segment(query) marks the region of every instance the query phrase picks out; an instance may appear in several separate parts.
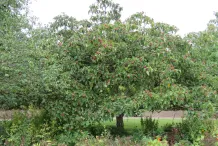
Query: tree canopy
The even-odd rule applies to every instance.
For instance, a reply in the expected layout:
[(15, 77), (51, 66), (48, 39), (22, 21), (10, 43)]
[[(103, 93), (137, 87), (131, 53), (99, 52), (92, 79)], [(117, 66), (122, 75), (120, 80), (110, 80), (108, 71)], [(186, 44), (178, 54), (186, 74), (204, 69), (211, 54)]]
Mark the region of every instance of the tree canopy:
[[(152, 111), (167, 110), (188, 110), (192, 111), (201, 110), (207, 110), (208, 114), (214, 111), (213, 105), (216, 105), (217, 99), (217, 89), (218, 85), (217, 74), (217, 17), (208, 24), (208, 28), (202, 32), (188, 34), (186, 38), (182, 38), (176, 34), (178, 28), (164, 23), (156, 22), (142, 12), (131, 15), (126, 21), (120, 21), (122, 7), (110, 0), (97, 0), (97, 3), (90, 6), (90, 12), (91, 16), (89, 20), (78, 20), (65, 14), (60, 15), (54, 18), (55, 21), (48, 27), (42, 27), (35, 29), (31, 29), (28, 21), (21, 12), (21, 7), (26, 5), (26, 1), (5, 1), (0, 6), (0, 17), (4, 17), (1, 22), (0, 28), (0, 35), (5, 37), (0, 37), (1, 60), (0, 75), (1, 82), (0, 97), (1, 108), (19, 108), (33, 104), (34, 105), (45, 110), (52, 118), (65, 128), (79, 129), (89, 125), (94, 122), (104, 119), (108, 119), (123, 113), (131, 115), (134, 112), (140, 109)], [(188, 42), (191, 40), (193, 45)]]

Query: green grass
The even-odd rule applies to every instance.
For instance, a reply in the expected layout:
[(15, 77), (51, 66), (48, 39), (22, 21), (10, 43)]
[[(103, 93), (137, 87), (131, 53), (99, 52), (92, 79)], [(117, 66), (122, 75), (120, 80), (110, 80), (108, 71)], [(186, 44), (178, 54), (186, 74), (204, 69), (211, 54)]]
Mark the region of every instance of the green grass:
[[(133, 118), (127, 119), (129, 118), (125, 119), (124, 120), (124, 129), (128, 131), (136, 129), (140, 129), (141, 127), (140, 118), (136, 119), (131, 119)], [(173, 123), (177, 123), (181, 122), (181, 119), (158, 119), (159, 124), (159, 128), (160, 127), (167, 124), (168, 122), (169, 124), (175, 122)], [(103, 125), (108, 126), (116, 126), (116, 120), (112, 120), (114, 121), (107, 121), (103, 123)]]
[[(132, 131), (136, 129), (141, 129), (141, 127), (140, 118), (135, 119), (129, 118), (130, 119), (126, 118), (128, 119), (124, 119), (124, 129), (127, 131)], [(158, 119), (159, 125), (159, 127), (161, 127), (167, 124), (174, 123), (172, 122), (177, 123), (178, 123), (182, 121), (181, 119)], [(116, 121), (115, 119), (112, 121), (107, 121), (103, 123), (103, 125), (108, 126), (116, 126)], [(218, 125), (218, 120), (216, 120), (216, 124)]]

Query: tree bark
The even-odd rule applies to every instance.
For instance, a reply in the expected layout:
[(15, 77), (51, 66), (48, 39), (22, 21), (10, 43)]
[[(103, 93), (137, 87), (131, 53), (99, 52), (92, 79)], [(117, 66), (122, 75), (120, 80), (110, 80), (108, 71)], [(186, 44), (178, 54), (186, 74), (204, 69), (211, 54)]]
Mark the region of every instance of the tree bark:
[(120, 115), (116, 117), (116, 124), (117, 128), (125, 129), (124, 128), (124, 124), (123, 119), (124, 113), (120, 114)]

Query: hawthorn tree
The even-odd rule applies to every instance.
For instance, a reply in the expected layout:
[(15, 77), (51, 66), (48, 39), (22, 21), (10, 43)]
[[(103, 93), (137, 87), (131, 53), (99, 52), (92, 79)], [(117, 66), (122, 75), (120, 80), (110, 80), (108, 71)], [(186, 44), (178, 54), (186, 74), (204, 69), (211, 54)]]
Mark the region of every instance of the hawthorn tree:
[[(79, 129), (100, 120), (111, 118), (117, 115), (117, 125), (123, 128), (122, 118), (124, 113), (129, 116), (137, 109), (141, 107), (145, 110), (153, 111), (158, 110), (191, 110), (189, 111), (212, 109), (207, 107), (213, 103), (207, 104), (211, 99), (215, 99), (216, 95), (210, 85), (206, 91), (204, 87), (205, 83), (209, 84), (207, 79), (202, 77), (201, 73), (204, 68), (200, 62), (196, 62), (194, 58), (195, 54), (192, 47), (187, 41), (176, 34), (178, 29), (174, 26), (162, 23), (158, 23), (143, 13), (137, 13), (131, 16), (125, 21), (120, 21), (120, 13), (122, 9), (116, 4), (109, 0), (102, 0), (91, 6), (90, 11), (92, 14), (90, 21), (78, 21), (67, 16), (62, 16), (56, 17), (55, 24), (50, 25), (61, 29), (56, 29), (58, 32), (63, 34), (63, 44), (54, 51), (56, 55), (52, 55), (47, 61), (50, 66), (47, 71), (52, 77), (53, 81), (45, 80), (48, 85), (48, 92), (46, 100), (46, 108), (50, 115), (67, 129)], [(66, 24), (56, 22), (67, 22)], [(74, 28), (70, 27), (72, 23)], [(205, 104), (201, 103), (205, 100)]]

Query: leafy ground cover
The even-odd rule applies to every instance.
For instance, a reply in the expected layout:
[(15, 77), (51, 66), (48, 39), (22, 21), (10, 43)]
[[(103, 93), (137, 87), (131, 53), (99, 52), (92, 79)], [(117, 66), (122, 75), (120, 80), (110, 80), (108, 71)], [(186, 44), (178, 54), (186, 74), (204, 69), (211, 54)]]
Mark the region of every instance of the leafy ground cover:
[[(139, 145), (162, 146), (170, 144), (171, 145), (177, 144), (178, 145), (191, 145), (195, 142), (202, 143), (207, 143), (209, 142), (213, 144), (216, 142), (216, 135), (213, 134), (213, 137), (206, 135), (213, 129), (213, 125), (210, 126), (211, 123), (205, 124), (203, 120), (199, 119), (192, 120), (192, 119), (183, 121), (180, 119), (155, 119), (147, 118), (143, 120), (139, 118), (124, 118), (124, 129), (117, 128), (115, 120), (113, 121), (106, 121), (99, 124), (93, 126), (89, 126), (88, 129), (84, 129), (79, 133), (73, 136), (70, 131), (66, 131), (62, 135), (58, 129), (58, 125), (52, 122), (51, 123), (47, 122), (47, 124), (42, 124), (46, 115), (36, 115), (31, 118), (22, 113), (23, 114), (16, 114), (12, 120), (4, 122), (2, 120), (0, 123), (0, 135), (2, 139), (1, 144), (5, 143), (10, 143), (19, 144), (20, 142), (27, 143), (37, 144), (41, 146), (47, 146), (52, 143), (54, 146), (60, 144), (65, 146), (70, 145), (103, 145), (109, 146), (112, 145), (118, 146), (131, 145)], [(23, 139), (23, 141), (19, 141), (19, 139)], [(218, 125), (218, 121), (216, 121), (217, 126)], [(52, 134), (57, 133), (54, 135)]]

